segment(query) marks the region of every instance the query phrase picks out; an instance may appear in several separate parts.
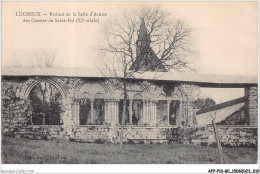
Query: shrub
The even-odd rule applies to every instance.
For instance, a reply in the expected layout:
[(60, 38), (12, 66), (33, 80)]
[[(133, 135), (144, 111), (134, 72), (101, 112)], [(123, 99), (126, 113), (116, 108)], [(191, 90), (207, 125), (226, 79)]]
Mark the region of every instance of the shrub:
[(94, 143), (99, 144), (105, 144), (106, 142), (106, 140), (102, 139), (96, 139), (94, 142)]

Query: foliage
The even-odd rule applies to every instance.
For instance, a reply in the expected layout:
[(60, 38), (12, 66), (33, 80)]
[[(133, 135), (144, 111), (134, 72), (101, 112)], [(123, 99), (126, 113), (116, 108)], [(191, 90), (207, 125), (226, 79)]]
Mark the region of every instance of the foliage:
[(51, 50), (43, 49), (41, 50), (36, 53), (34, 53), (34, 56), (31, 62), (32, 62), (32, 66), (41, 67), (53, 67), (54, 65), (57, 53), (57, 51), (55, 50)]
[(191, 62), (192, 64), (191, 56), (194, 52), (191, 45), (191, 28), (182, 21), (176, 18), (169, 18), (170, 14), (168, 12), (157, 7), (154, 8), (150, 7), (142, 7), (138, 9), (126, 11), (121, 15), (112, 19), (105, 24), (103, 29), (104, 39), (101, 43), (101, 51), (102, 57), (100, 66), (100, 69), (105, 69), (109, 70), (109, 75), (118, 76), (115, 70), (118, 69), (125, 72), (127, 71), (127, 77), (130, 78), (134, 76), (134, 72), (129, 71), (129, 69), (133, 64), (138, 56), (137, 45), (136, 41), (137, 41), (140, 31), (140, 27), (142, 20), (144, 20), (148, 37), (150, 37), (149, 45), (165, 68), (168, 70), (172, 69), (177, 71), (181, 71), (186, 69), (191, 70)]
[(216, 101), (215, 103), (214, 99), (207, 97), (209, 98), (198, 98), (198, 99), (194, 101), (194, 105), (196, 109), (201, 109), (209, 107), (216, 104)]
[[(142, 73), (147, 70), (155, 70), (154, 64), (160, 64), (164, 67), (166, 71), (173, 69), (177, 71), (180, 71), (186, 68), (190, 70), (189, 62), (188, 58), (190, 58), (192, 52), (190, 39), (191, 33), (190, 27), (186, 26), (183, 21), (168, 18), (169, 14), (163, 10), (159, 8), (142, 7), (137, 10), (129, 11), (125, 12), (117, 17), (110, 18), (112, 19), (106, 22), (103, 29), (103, 39), (100, 43), (100, 59), (98, 59), (97, 67), (104, 76), (113, 78), (120, 77), (114, 80), (110, 80), (112, 86), (124, 92), (123, 111), (122, 118), (120, 118), (121, 128), (120, 140), (121, 148), (122, 149), (123, 142), (122, 138), (124, 129), (123, 128), (128, 118), (127, 95), (128, 90), (127, 85), (135, 77), (136, 73)], [(145, 61), (146, 66), (153, 66), (151, 67), (145, 67), (146, 70), (141, 70), (138, 67), (135, 71), (130, 69), (142, 53), (147, 57), (154, 55), (151, 57), (157, 57), (153, 63), (148, 64), (150, 60)], [(142, 39), (138, 38), (140, 37), (145, 37)]]

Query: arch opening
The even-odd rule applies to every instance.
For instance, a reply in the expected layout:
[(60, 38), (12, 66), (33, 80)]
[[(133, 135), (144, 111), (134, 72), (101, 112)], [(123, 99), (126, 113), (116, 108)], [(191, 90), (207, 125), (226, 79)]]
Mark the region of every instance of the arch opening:
[(28, 97), (32, 110), (31, 118), (30, 120), (31, 124), (36, 125), (62, 125), (63, 123), (61, 117), (61, 113), (63, 112), (62, 107), (62, 95), (58, 89), (51, 83), (47, 81), (42, 81), (38, 83), (29, 91)]

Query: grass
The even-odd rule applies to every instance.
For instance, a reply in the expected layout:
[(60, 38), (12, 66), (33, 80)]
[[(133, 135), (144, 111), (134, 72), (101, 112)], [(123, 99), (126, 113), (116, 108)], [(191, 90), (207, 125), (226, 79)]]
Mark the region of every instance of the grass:
[[(28, 140), (30, 139), (16, 139), (3, 137), (2, 142), (2, 163), (9, 164), (215, 164), (220, 163), (219, 155), (216, 147), (208, 147), (196, 145), (186, 145), (174, 143), (170, 144), (145, 145), (145, 144), (125, 144), (123, 152), (120, 151), (119, 144), (105, 144), (83, 143), (64, 141)], [(223, 153), (226, 164), (256, 164), (257, 158), (257, 148), (223, 148)]]

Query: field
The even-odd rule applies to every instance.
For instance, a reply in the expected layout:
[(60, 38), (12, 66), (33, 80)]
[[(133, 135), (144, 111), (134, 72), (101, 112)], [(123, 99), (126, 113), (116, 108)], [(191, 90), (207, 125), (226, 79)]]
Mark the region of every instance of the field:
[[(82, 143), (63, 141), (30, 140), (26, 139), (16, 139), (3, 137), (2, 140), (2, 163), (9, 164), (213, 164), (220, 163), (219, 156), (217, 148), (194, 145), (186, 145), (174, 143), (172, 144), (144, 145), (146, 144), (128, 144), (124, 145), (124, 150), (121, 152), (118, 144), (104, 144)], [(257, 160), (257, 148), (223, 148), (223, 152), (225, 163), (232, 164), (255, 164)]]

